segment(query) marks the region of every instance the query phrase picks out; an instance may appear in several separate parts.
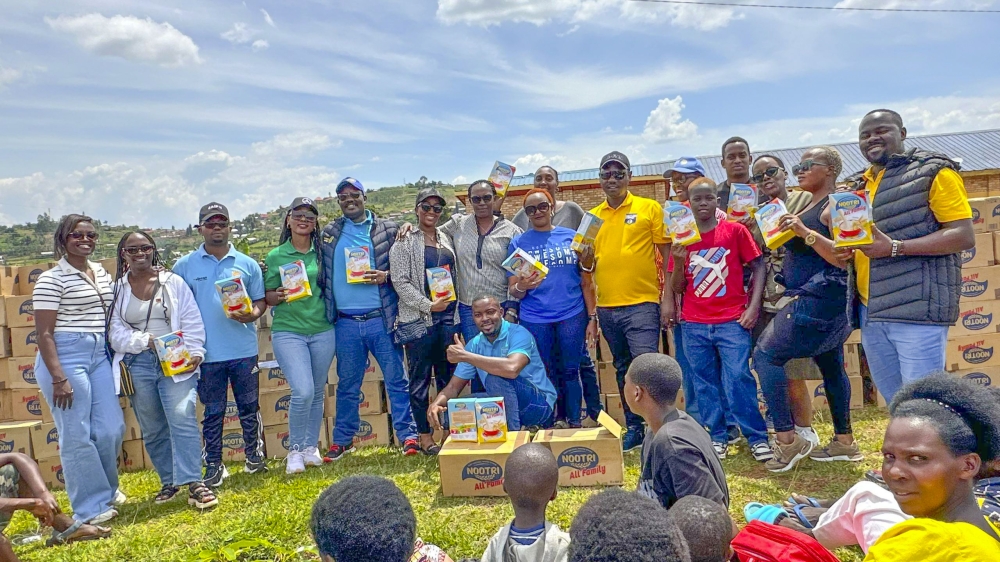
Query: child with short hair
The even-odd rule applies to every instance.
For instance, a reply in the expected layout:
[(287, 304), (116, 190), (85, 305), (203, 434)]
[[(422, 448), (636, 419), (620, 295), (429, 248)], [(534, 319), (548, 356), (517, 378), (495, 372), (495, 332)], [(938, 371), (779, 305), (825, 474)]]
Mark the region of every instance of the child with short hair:
[(566, 562), (570, 540), (569, 535), (561, 530), (558, 526), (547, 521), (545, 515), (548, 503), (556, 498), (559, 472), (557, 461), (551, 451), (542, 445), (533, 443), (524, 445), (514, 450), (505, 463), (503, 488), (510, 498), (515, 514), (514, 520), (502, 528), (492, 537), (482, 558), (482, 562)]
[(632, 492), (627, 492), (620, 489), (610, 489), (591, 496), (579, 510), (573, 521), (570, 533), (571, 539), (569, 562), (690, 562), (687, 543), (680, 530), (665, 510), (655, 501)]
[[(699, 178), (689, 186), (689, 201), (702, 239), (685, 247), (674, 243), (668, 267), (672, 291), (684, 295), (681, 315), (684, 322), (684, 352), (689, 362), (702, 423), (708, 426), (714, 448), (720, 458), (725, 458), (727, 451), (727, 431), (720, 393), (724, 392), (730, 408), (750, 446), (755, 460), (763, 462), (773, 458), (765, 423), (757, 405), (757, 385), (750, 372), (751, 330), (758, 320), (765, 278), (765, 266), (759, 249), (746, 227), (736, 222), (719, 221), (716, 215), (718, 201), (716, 184), (708, 178)], [(752, 268), (751, 293), (748, 298), (743, 282), (744, 267)]]
[(699, 496), (686, 496), (675, 503), (668, 513), (669, 518), (678, 526), (688, 545), (691, 562), (728, 562), (732, 557), (734, 552), (730, 543), (738, 532), (738, 528), (726, 508), (717, 503)]

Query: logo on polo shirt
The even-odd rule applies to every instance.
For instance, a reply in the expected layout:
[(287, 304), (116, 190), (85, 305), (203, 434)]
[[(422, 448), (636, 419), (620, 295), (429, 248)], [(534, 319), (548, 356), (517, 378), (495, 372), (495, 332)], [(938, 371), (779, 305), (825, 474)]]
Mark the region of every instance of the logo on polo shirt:
[(27, 300), (22, 303), (19, 308), (19, 315), (34, 315), (33, 300)]
[(501, 466), (495, 462), (490, 460), (476, 460), (469, 463), (463, 467), (462, 474), (462, 480), (473, 479), (482, 482), (494, 483), (502, 480), (503, 474), (503, 470)]
[(627, 225), (631, 225), (636, 223), (637, 221), (637, 214), (633, 213), (630, 213), (625, 215), (625, 224)]
[(578, 446), (566, 449), (558, 456), (558, 465), (560, 468), (565, 467), (570, 467), (579, 470), (584, 470), (594, 468), (599, 464), (599, 456), (592, 450), (586, 447)]
[(13, 452), (14, 448), (14, 440), (8, 441), (4, 441), (0, 440), (0, 453), (9, 453)]
[(976, 372), (972, 373), (966, 374), (963, 378), (981, 386), (992, 386), (992, 381), (990, 376), (984, 373), (980, 372)]

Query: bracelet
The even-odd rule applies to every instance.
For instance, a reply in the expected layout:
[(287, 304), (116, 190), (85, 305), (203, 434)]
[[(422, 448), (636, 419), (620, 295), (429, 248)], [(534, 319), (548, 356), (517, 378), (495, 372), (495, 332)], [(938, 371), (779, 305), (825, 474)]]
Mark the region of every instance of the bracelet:
[(62, 379), (57, 381), (53, 380), (51, 384), (55, 385), (56, 384), (60, 384), (64, 382), (68, 381), (68, 378), (64, 378)]
[(584, 272), (591, 273), (595, 270), (596, 263), (589, 268), (589, 269), (584, 266), (580, 263), (580, 269)]
[(517, 282), (516, 281), (513, 287), (516, 292), (522, 293), (526, 294), (527, 291), (519, 287)]
[(902, 241), (896, 240), (891, 240), (891, 250), (890, 257), (894, 258), (902, 255)]

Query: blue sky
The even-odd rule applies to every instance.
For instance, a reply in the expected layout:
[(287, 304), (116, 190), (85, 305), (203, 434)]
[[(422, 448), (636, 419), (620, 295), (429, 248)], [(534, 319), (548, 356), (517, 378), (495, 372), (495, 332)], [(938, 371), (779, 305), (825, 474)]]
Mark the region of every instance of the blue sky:
[[(7, 3), (0, 21), (0, 223), (24, 222), (49, 209), (53, 215), (84, 211), (107, 221), (157, 226), (188, 225), (202, 203), (218, 199), (239, 216), (286, 204), (296, 195), (325, 196), (343, 176), (352, 175), (374, 188), (421, 177), (459, 182), (485, 176), (496, 158), (515, 164), (522, 173), (547, 163), (564, 170), (596, 166), (602, 153), (623, 149), (637, 164), (691, 154), (716, 154), (727, 136), (744, 135), (755, 150), (853, 140), (862, 114), (883, 105), (902, 112), (911, 134), (1000, 128), (1000, 15), (886, 14), (684, 6), (622, 0), (453, 0), (285, 1), (179, 0), (164, 2), (34, 0)], [(1000, 9), (1000, 0), (793, 0), (797, 5)]]

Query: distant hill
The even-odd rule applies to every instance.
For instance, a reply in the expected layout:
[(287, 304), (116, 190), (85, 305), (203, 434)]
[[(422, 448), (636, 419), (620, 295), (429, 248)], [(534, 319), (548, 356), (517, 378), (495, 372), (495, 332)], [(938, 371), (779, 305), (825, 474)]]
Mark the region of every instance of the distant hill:
[[(0, 265), (17, 266), (52, 261), (53, 235), (59, 218), (43, 214), (35, 222), (10, 226), (0, 226)], [(120, 237), (129, 231), (142, 229), (153, 237), (165, 262), (170, 265), (179, 257), (196, 249), (203, 240), (193, 225), (164, 229), (150, 229), (132, 225), (106, 225), (96, 216), (101, 237), (94, 259), (113, 258)], [(379, 216), (401, 221), (415, 222), (414, 203), (417, 191), (425, 187), (437, 187), (449, 200), (449, 208), (444, 217), (449, 216), (458, 200), (454, 195), (455, 188), (451, 185), (421, 177), (417, 182), (374, 190), (368, 193), (368, 207)], [(287, 207), (281, 207), (267, 212), (250, 215), (233, 221), (233, 241), (239, 248), (258, 260), (262, 260), (268, 251), (277, 246)], [(320, 211), (320, 224), (323, 225), (342, 215), (335, 196), (315, 199)]]

